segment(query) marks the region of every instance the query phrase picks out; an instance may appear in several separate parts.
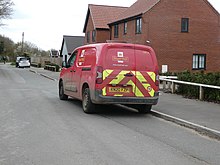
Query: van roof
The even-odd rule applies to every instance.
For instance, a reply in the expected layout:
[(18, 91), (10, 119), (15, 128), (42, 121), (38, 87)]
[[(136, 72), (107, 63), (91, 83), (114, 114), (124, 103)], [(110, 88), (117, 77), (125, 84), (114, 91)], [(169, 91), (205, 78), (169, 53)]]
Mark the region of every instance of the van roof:
[(95, 48), (93, 47), (99, 48), (107, 46), (116, 46), (121, 47), (119, 46), (124, 46), (135, 47), (133, 46), (140, 48), (151, 48), (149, 46), (137, 44), (127, 43), (118, 43), (112, 42), (114, 43), (102, 43), (90, 44), (78, 47), (79, 48), (87, 48), (91, 47)]

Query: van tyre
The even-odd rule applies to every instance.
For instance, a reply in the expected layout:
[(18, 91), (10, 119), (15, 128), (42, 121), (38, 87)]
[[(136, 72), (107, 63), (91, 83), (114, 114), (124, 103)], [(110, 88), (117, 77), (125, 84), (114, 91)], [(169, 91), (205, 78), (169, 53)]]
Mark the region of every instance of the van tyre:
[(85, 88), (83, 92), (82, 104), (83, 110), (84, 112), (90, 114), (95, 112), (95, 104), (92, 103), (90, 95), (90, 91), (89, 88)]
[(60, 100), (67, 100), (68, 98), (68, 96), (64, 94), (64, 88), (62, 80), (59, 85), (59, 96)]
[(152, 106), (153, 105), (148, 105), (142, 104), (144, 105), (140, 104), (142, 105), (136, 105), (136, 108), (140, 114), (145, 114), (150, 113)]

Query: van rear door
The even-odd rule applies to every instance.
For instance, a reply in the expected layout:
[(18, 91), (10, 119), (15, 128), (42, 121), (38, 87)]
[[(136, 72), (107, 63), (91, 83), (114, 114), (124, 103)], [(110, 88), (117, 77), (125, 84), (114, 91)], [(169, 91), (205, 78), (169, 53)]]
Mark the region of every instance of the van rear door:
[(122, 96), (131, 97), (135, 96), (135, 91), (136, 77), (135, 79), (136, 61), (135, 54), (134, 45), (123, 45), (123, 46), (119, 44), (119, 45), (110, 46), (107, 48), (104, 62), (103, 75), (103, 82), (105, 86), (102, 90), (102, 94), (105, 96)]
[(146, 47), (141, 47), (139, 46), (135, 48), (136, 66), (136, 92), (135, 92), (137, 97), (153, 97), (155, 93), (156, 90), (158, 90), (158, 88), (155, 83), (156, 83), (156, 76), (157, 62), (153, 59), (155, 59), (154, 55), (155, 56), (154, 52), (150, 49), (146, 49)]
[(158, 86), (156, 84), (156, 79), (158, 70), (157, 63), (154, 51), (150, 48), (145, 46), (130, 45), (124, 45), (118, 44), (120, 45), (109, 46), (106, 53), (103, 71), (103, 82), (104, 84), (102, 90), (102, 94), (105, 96), (143, 97), (153, 97), (158, 90)]

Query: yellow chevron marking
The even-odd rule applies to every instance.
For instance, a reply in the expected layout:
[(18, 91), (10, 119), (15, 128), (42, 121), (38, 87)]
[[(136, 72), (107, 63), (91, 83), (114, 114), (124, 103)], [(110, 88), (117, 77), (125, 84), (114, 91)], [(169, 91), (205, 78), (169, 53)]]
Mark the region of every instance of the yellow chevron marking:
[(135, 92), (135, 83), (131, 80), (127, 82), (127, 85), (131, 85), (132, 86), (132, 90), (134, 94)]
[(143, 93), (141, 92), (137, 86), (136, 85), (135, 94), (137, 97), (144, 97)]
[(155, 92), (153, 88), (152, 89), (150, 92), (148, 91), (151, 97), (153, 97)]
[(124, 74), (125, 74), (129, 71), (122, 71), (115, 77), (118, 79), (114, 79), (109, 83), (112, 84), (117, 84), (124, 79)]
[(156, 80), (156, 74), (153, 72), (147, 72), (147, 73), (151, 78), (153, 81), (154, 83)]
[[(147, 91), (150, 95), (152, 97), (153, 97), (155, 92), (152, 88), (150, 91), (147, 89), (151, 88), (151, 85), (149, 84), (144, 84), (141, 82), (147, 82), (147, 81), (141, 73), (137, 71), (136, 73), (136, 77), (142, 84)], [(154, 72), (147, 72), (147, 73), (151, 78), (155, 83), (155, 79), (156, 77)]]
[[(152, 89), (150, 84), (143, 84), (144, 87), (150, 95), (152, 97), (153, 97), (155, 92), (153, 88)], [(151, 90), (149, 90), (150, 87)]]
[(120, 97), (124, 95), (122, 94), (115, 94), (114, 96)]
[(106, 91), (106, 87), (105, 86), (102, 90), (102, 95), (105, 96), (107, 95)]
[[(141, 72), (137, 71), (132, 71), (133, 74), (137, 76), (135, 77), (142, 83), (143, 87), (144, 87), (151, 97), (153, 97), (155, 92), (153, 88), (151, 88), (151, 85), (149, 84), (143, 84), (142, 82), (147, 82), (147, 81), (144, 76), (143, 76)], [(127, 85), (131, 85), (132, 86), (132, 90), (136, 97), (144, 97), (143, 93), (139, 89), (132, 80), (131, 80), (127, 82)], [(124, 74), (125, 74), (129, 71), (121, 71), (116, 77), (116, 78), (112, 80), (109, 84), (117, 84), (123, 80), (124, 78)], [(114, 71), (112, 70), (105, 70), (103, 73), (103, 80), (104, 80)], [(156, 79), (156, 74), (153, 72), (147, 72), (147, 73), (155, 83)], [(103, 95), (105, 96), (107, 95), (106, 91), (106, 87), (105, 86), (102, 90)], [(113, 96), (123, 96), (123, 94), (116, 94)], [(150, 87), (151, 89), (149, 89)]]
[(127, 85), (132, 85), (132, 90), (135, 95), (135, 96), (140, 97), (144, 97), (143, 93), (141, 92), (132, 80), (128, 81)]
[(137, 71), (136, 74), (136, 78), (142, 83), (143, 82), (147, 82), (147, 81), (141, 73)]
[(114, 71), (112, 70), (104, 70), (103, 73), (103, 80), (104, 80)]

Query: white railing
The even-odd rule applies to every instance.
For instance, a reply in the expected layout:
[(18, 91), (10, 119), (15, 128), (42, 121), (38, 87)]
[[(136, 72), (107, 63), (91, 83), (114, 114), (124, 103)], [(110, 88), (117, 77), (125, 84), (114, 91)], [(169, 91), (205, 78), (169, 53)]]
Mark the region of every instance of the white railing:
[(167, 89), (167, 85), (166, 82), (168, 82), (168, 89), (171, 89), (171, 92), (174, 93), (175, 93), (176, 88), (176, 84), (182, 84), (195, 86), (199, 86), (199, 99), (202, 100), (204, 99), (204, 88), (211, 88), (220, 90), (220, 86), (209, 85), (197, 83), (188, 82), (184, 81), (174, 80), (172, 79), (177, 79), (177, 77), (173, 76), (161, 76), (160, 79), (160, 81), (163, 81), (163, 89)]

